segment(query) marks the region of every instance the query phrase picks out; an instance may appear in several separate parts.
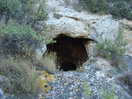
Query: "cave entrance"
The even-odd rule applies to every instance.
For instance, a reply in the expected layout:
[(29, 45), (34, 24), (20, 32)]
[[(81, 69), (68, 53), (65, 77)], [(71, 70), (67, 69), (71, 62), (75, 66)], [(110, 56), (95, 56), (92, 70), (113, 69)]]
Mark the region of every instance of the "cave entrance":
[(57, 42), (55, 43), (51, 43), (47, 45), (48, 52), (56, 52), (57, 58), (57, 65), (58, 65), (60, 70), (67, 71), (72, 70), (76, 70), (79, 65), (80, 67), (83, 63), (84, 62), (88, 59), (88, 56), (86, 51), (85, 44), (90, 40), (83, 38), (74, 38), (64, 35), (60, 35), (54, 39)]

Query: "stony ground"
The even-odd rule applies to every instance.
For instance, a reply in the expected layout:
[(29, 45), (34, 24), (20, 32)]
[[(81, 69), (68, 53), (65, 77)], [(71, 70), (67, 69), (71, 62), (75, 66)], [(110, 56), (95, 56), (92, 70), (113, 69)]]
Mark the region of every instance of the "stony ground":
[(94, 69), (90, 68), (89, 67), (86, 71), (82, 72), (69, 72), (71, 71), (67, 72), (59, 72), (53, 76), (56, 78), (56, 79), (48, 85), (51, 86), (52, 86), (50, 90), (46, 93), (49, 94), (45, 96), (46, 98), (47, 99), (52, 99), (50, 98), (55, 99), (82, 99), (86, 98), (83, 96), (85, 96), (84, 94), (84, 90), (82, 86), (84, 82), (88, 82), (89, 88), (90, 86), (91, 98), (96, 99), (98, 99), (98, 91), (97, 89), (101, 88), (102, 85), (106, 85), (107, 84), (103, 81), (98, 80), (94, 75), (95, 73)]
[[(111, 90), (111, 87), (114, 86), (115, 96), (119, 97), (116, 99), (132, 99), (132, 98), (129, 94), (129, 89), (127, 85), (124, 85), (120, 86), (120, 85), (116, 78), (116, 77), (121, 74), (114, 68), (109, 67), (107, 61), (103, 60), (105, 59), (100, 59), (95, 62), (89, 62), (84, 66), (85, 68), (83, 72), (75, 71), (70, 71), (66, 72), (60, 71), (54, 74), (49, 74), (45, 72), (44, 71), (41, 75), (42, 79), (42, 85), (43, 83), (42, 89), (43, 87), (43, 92), (37, 97), (40, 99), (101, 99), (103, 98), (99, 98), (102, 89), (105, 90)], [(37, 99), (37, 98), (21, 95), (17, 97), (15, 96), (3, 93), (2, 89), (0, 89), (0, 99)], [(86, 93), (89, 94), (89, 98), (87, 98), (85, 97), (84, 86), (83, 88), (84, 83), (87, 83), (88, 87), (87, 85), (88, 92)], [(1, 75), (0, 80), (0, 81), (3, 79)], [(103, 67), (104, 66), (106, 67)]]
[(114, 72), (115, 71), (109, 70), (109, 73), (107, 71), (107, 75), (101, 71), (96, 63), (91, 63), (93, 64), (88, 64), (85, 66), (85, 70), (82, 72), (73, 71), (63, 72), (57, 72), (53, 77), (53, 81), (51, 82), (49, 82), (48, 86), (45, 87), (51, 86), (50, 87), (50, 88), (45, 94), (41, 94), (41, 98), (44, 97), (47, 99), (86, 99), (83, 86), (84, 83), (87, 83), (88, 87), (89, 87), (88, 90), (90, 93), (90, 97), (87, 99), (99, 99), (99, 95), (102, 91), (100, 90), (110, 90), (113, 85), (116, 90), (115, 91), (116, 97), (117, 95), (119, 99), (122, 98), (127, 99), (131, 99), (131, 97), (125, 90), (115, 83), (114, 78), (109, 74), (113, 73), (112, 75), (114, 75)]

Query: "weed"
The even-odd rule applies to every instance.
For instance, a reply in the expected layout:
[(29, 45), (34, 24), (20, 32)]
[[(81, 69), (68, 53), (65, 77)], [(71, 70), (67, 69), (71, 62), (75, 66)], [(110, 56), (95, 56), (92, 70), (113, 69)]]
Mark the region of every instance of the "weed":
[(100, 94), (100, 99), (117, 99), (119, 98), (115, 97), (115, 93), (113, 85), (112, 88), (108, 88), (108, 90), (105, 90), (101, 89)]
[(32, 66), (32, 65), (29, 61), (25, 60), (17, 60), (10, 56), (9, 56), (5, 58), (1, 58), (0, 72), (4, 75), (6, 75), (8, 78), (10, 82), (10, 84), (6, 85), (5, 90), (7, 89), (11, 89), (9, 90), (13, 93), (26, 93), (24, 94), (37, 93), (39, 90), (39, 84), (38, 86), (39, 82), (38, 84), (39, 78), (39, 76), (35, 70), (34, 66)]
[(82, 83), (83, 88), (84, 90), (85, 96), (86, 98), (90, 98), (90, 94), (91, 94), (89, 85), (88, 84), (84, 82), (85, 83)]
[(124, 39), (123, 36), (123, 28), (120, 26), (118, 34), (115, 38), (115, 40), (111, 41), (113, 40), (110, 40), (106, 39), (101, 42), (102, 43), (97, 43), (95, 47), (96, 52), (97, 50), (98, 55), (105, 57), (107, 58), (105, 59), (111, 60), (113, 60), (111, 61), (115, 64), (114, 65), (118, 67), (118, 62), (119, 64), (118, 59), (118, 57), (124, 54), (126, 49), (127, 42), (128, 41)]
[[(118, 99), (115, 95), (115, 93), (113, 85), (112, 84), (112, 88), (109, 88), (106, 90), (101, 89), (101, 91), (99, 91), (99, 95), (100, 99)], [(93, 93), (90, 92), (90, 88), (88, 84), (86, 83), (82, 83), (83, 89), (84, 89), (85, 97), (89, 99), (90, 99), (90, 95)]]
[[(0, 15), (1, 17), (5, 16), (6, 21), (4, 22), (7, 24), (9, 19), (13, 18), (13, 19), (17, 20), (15, 19), (19, 19), (19, 23), (22, 23), (26, 18), (26, 25), (30, 25), (32, 27), (39, 21), (43, 21), (43, 20), (47, 19), (47, 17), (48, 13), (46, 11), (44, 6), (45, 6), (43, 1), (40, 2), (42, 3), (37, 6), (39, 7), (36, 7), (36, 4), (37, 0), (0, 0)], [(20, 22), (21, 20), (22, 22)]]
[(79, 72), (83, 72), (85, 69), (85, 63), (81, 65), (80, 66), (80, 61), (77, 66), (77, 67), (76, 71)]
[(108, 14), (108, 13), (113, 15), (115, 17), (113, 18), (118, 18), (118, 19), (122, 18), (126, 18), (130, 20), (132, 20), (132, 0), (79, 0), (80, 4), (83, 5), (84, 8), (89, 11), (94, 13), (103, 14)]
[(56, 54), (54, 53), (47, 53), (43, 56), (45, 57), (39, 61), (42, 63), (44, 69), (48, 71), (47, 72), (51, 73), (55, 73), (56, 71), (56, 64), (57, 66), (56, 61)]

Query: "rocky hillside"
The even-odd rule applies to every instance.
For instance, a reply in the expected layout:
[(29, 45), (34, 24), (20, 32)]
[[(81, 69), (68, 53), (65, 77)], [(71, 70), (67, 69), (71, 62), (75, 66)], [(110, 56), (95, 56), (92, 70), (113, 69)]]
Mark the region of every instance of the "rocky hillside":
[[(31, 50), (32, 53), (35, 52), (31, 57), (29, 54), (23, 53), (28, 50), (17, 51), (18, 54), (22, 53), (21, 56), (25, 55), (23, 63), (21, 63), (21, 59), (17, 61), (13, 61), (19, 59), (19, 56), (9, 60), (3, 61), (1, 56), (0, 64), (0, 99), (57, 99), (132, 99), (132, 21), (125, 19), (114, 19), (112, 15), (101, 15), (94, 13), (94, 14), (85, 10), (78, 0), (45, 0), (45, 7), (47, 12), (49, 13), (47, 18), (44, 21), (40, 20), (30, 29), (33, 29), (33, 40), (29, 41), (30, 38), (25, 39), (29, 42), (33, 42), (28, 45), (29, 47), (32, 43), (39, 44), (36, 42), (36, 38), (40, 38), (50, 34), (50, 37), (44, 38), (39, 46), (35, 45), (34, 50)], [(17, 83), (18, 87), (14, 90), (13, 82), (17, 77), (9, 76), (13, 74), (10, 71), (17, 74), (20, 79), (16, 79), (24, 82), (20, 83), (22, 82)], [(55, 59), (55, 64), (53, 60), (49, 61), (47, 57), (51, 52), (56, 54)], [(32, 80), (32, 82), (27, 86), (31, 89), (27, 91), (25, 85)], [(43, 26), (46, 27), (46, 35), (40, 35), (44, 32), (41, 31), (44, 30)], [(16, 31), (23, 33), (21, 30), (31, 30), (24, 27), (24, 28)], [(0, 28), (0, 32), (4, 34), (4, 28)], [(1, 55), (2, 56), (5, 50), (2, 49)], [(15, 66), (10, 69), (5, 68), (11, 66)], [(6, 29), (7, 31), (10, 27), (8, 24)], [(29, 76), (24, 79), (23, 75)], [(36, 84), (35, 89), (31, 88)], [(31, 68), (26, 68), (30, 64)], [(36, 65), (36, 70), (32, 67)], [(23, 69), (28, 70), (23, 73)], [(38, 5), (43, 2), (37, 2)], [(17, 24), (20, 23), (18, 19), (17, 20)], [(7, 85), (11, 85), (12, 87), (7, 87)], [(14, 52), (13, 57), (17, 54)], [(26, 61), (30, 59), (30, 63)], [(12, 47), (7, 47), (8, 50)], [(51, 41), (46, 43), (49, 39)], [(24, 80), (20, 78), (23, 76)], [(35, 79), (28, 79), (33, 77)], [(23, 34), (26, 35), (27, 31)], [(23, 21), (21, 25), (24, 25)], [(54, 57), (48, 57), (51, 59)], [(17, 68), (21, 66), (23, 68)], [(33, 89), (36, 92), (32, 92)], [(1, 23), (4, 21), (2, 19)], [(23, 45), (20, 49), (24, 47)], [(3, 65), (5, 67), (3, 70)], [(14, 30), (14, 27), (11, 29)], [(39, 92), (38, 89), (38, 85), (39, 87)], [(37, 31), (35, 35), (35, 31)], [(35, 75), (37, 76), (30, 76)], [(26, 62), (28, 63), (24, 64)], [(19, 65), (17, 66), (13, 65)]]

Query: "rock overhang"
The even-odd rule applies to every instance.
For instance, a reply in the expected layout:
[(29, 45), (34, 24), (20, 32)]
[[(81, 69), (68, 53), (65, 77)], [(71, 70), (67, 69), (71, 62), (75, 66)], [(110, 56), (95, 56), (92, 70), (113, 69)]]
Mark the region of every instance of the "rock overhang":
[[(105, 38), (112, 40), (118, 32), (119, 28), (119, 21), (113, 19), (111, 15), (100, 15), (94, 14), (84, 11), (79, 12), (66, 6), (64, 1), (62, 0), (58, 0), (60, 1), (53, 0), (53, 2), (51, 2), (48, 0), (46, 0), (46, 4), (48, 8), (49, 9), (50, 9), (49, 19), (46, 22), (48, 29), (49, 33), (51, 33), (53, 39), (57, 38), (61, 35), (64, 35), (69, 37), (73, 39), (75, 38), (76, 39), (80, 38), (83, 39), (87, 39), (91, 41), (100, 42)], [(88, 44), (90, 43), (86, 43), (85, 48), (87, 51), (87, 56), (88, 54)], [(55, 10), (52, 10), (53, 9)]]
[(114, 39), (115, 35), (118, 33), (119, 27), (119, 21), (113, 19), (111, 15), (101, 15), (103, 16), (98, 15), (90, 14), (83, 12), (70, 11), (73, 13), (69, 13), (68, 11), (63, 12), (59, 11), (57, 12), (53, 12), (53, 17), (50, 19), (46, 21), (46, 22), (49, 27), (49, 31), (56, 36), (56, 35), (63, 34), (73, 37), (81, 37), (91, 39), (96, 41), (99, 42), (103, 39), (105, 38), (110, 39)]

